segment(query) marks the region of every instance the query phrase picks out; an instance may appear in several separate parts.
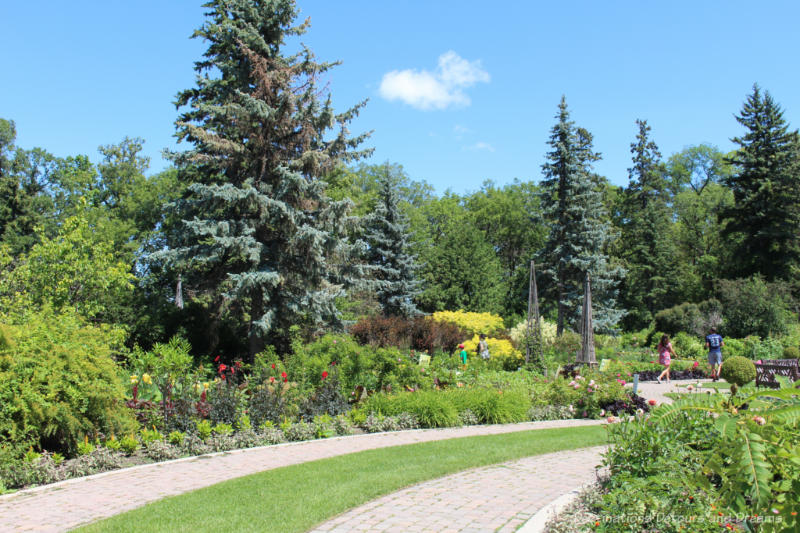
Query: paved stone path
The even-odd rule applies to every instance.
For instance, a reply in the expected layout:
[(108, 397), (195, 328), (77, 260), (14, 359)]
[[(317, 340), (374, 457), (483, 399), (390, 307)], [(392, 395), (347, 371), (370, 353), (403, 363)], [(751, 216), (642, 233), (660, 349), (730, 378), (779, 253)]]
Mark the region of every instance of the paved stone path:
[[(691, 384), (695, 387), (697, 380), (689, 381), (685, 380), (677, 381), (672, 380), (668, 385), (665, 381), (661, 383), (655, 382), (640, 382), (638, 388), (638, 394), (648, 400), (652, 399), (656, 400), (659, 404), (664, 403), (672, 403), (672, 399), (665, 396), (665, 393), (672, 392), (678, 392), (685, 393), (689, 392), (685, 385)], [(701, 389), (703, 392), (708, 391), (714, 392), (716, 390), (710, 388), (706, 389)], [(709, 379), (701, 379), (701, 384), (712, 381)]]
[(557, 452), (471, 470), (428, 481), (382, 497), (347, 512), (317, 527), (312, 533), (346, 533), (365, 532), (408, 533), (419, 532), (488, 532), (509, 533), (515, 531), (540, 509), (566, 492), (596, 479), (595, 468), (601, 461), (601, 454), (605, 446)]
[[(164, 497), (183, 493), (234, 478), (279, 467), (371, 449), (453, 438), (505, 433), (529, 430), (598, 424), (604, 421), (567, 420), (490, 426), (474, 426), (436, 430), (419, 430), (344, 437), (249, 449), (135, 467), (77, 479), (0, 496), (0, 532), (34, 531), (43, 533), (63, 531), (135, 508)], [(563, 488), (562, 492), (569, 490), (572, 486)]]

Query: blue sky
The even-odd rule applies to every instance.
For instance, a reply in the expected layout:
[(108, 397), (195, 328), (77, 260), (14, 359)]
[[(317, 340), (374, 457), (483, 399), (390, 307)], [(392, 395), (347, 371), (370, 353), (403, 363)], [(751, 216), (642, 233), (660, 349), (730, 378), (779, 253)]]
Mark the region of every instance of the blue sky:
[[(311, 16), (312, 28), (302, 39), (323, 60), (343, 61), (328, 77), (336, 108), (342, 110), (367, 97), (370, 102), (352, 127), (353, 131), (375, 130), (368, 146), (376, 148), (372, 161), (401, 163), (412, 178), (428, 180), (438, 191), (473, 192), (488, 178), (502, 185), (516, 178), (539, 180), (548, 136), (561, 95), (566, 95), (574, 121), (594, 134), (596, 149), (604, 155), (595, 168), (617, 185), (626, 184), (636, 118), (647, 119), (664, 157), (687, 146), (707, 142), (729, 151), (730, 138), (743, 132), (734, 117), (755, 81), (773, 94), (793, 127), (800, 127), (800, 71), (797, 67), (797, 24), (800, 8), (797, 2), (685, 1), (658, 2), (624, 1), (503, 2), (453, 1), (300, 0), (301, 17)], [(175, 93), (194, 84), (193, 64), (206, 48), (202, 41), (187, 38), (203, 21), (201, 2), (183, 0), (122, 2), (35, 0), (5, 4), (0, 22), (0, 116), (16, 121), (19, 147), (40, 146), (60, 156), (86, 154), (97, 161), (97, 147), (130, 136), (144, 137), (153, 172), (165, 167), (160, 150), (174, 146)]]

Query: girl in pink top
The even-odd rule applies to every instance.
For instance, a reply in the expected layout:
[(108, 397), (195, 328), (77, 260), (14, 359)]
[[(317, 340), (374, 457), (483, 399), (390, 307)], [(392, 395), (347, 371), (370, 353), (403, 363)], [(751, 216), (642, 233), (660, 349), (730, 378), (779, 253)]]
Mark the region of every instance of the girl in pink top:
[(676, 356), (670, 341), (668, 335), (664, 334), (661, 339), (657, 347), (657, 351), (659, 355), (659, 363), (665, 367), (661, 374), (658, 376), (657, 381), (660, 383), (665, 374), (666, 376), (667, 383), (670, 383), (670, 374), (669, 374), (671, 362), (671, 358)]

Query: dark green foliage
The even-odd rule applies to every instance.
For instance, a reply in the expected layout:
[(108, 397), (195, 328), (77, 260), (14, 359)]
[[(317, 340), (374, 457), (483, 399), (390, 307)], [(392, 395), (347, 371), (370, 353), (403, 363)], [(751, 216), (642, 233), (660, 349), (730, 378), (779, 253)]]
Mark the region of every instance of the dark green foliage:
[(677, 265), (676, 249), (671, 238), (671, 213), (667, 204), (668, 197), (666, 188), (665, 171), (657, 146), (650, 138), (650, 128), (645, 121), (637, 120), (638, 131), (636, 142), (632, 143), (633, 165), (628, 171), (630, 180), (623, 196), (622, 251), (627, 273), (621, 292), (621, 301), (627, 312), (624, 323), (628, 329), (639, 329), (648, 325), (657, 311), (674, 303)]
[(784, 285), (776, 283), (767, 283), (760, 275), (748, 279), (730, 280), (719, 280), (716, 285), (716, 294), (722, 304), (723, 323), (722, 330), (723, 335), (740, 338), (755, 335), (764, 338), (785, 333), (787, 329), (788, 309), (787, 310), (788, 291)]
[(719, 301), (713, 299), (697, 304), (687, 302), (658, 312), (655, 316), (655, 331), (666, 333), (673, 336), (680, 332), (686, 332), (699, 337), (705, 337), (710, 327), (719, 327), (722, 322), (722, 307)]
[(747, 277), (760, 273), (769, 281), (790, 279), (800, 267), (800, 235), (797, 230), (800, 220), (800, 140), (797, 131), (790, 131), (782, 110), (767, 91), (763, 92), (754, 84), (753, 91), (747, 98), (736, 120), (746, 129), (744, 136), (732, 139), (739, 147), (730, 160), (737, 171), (725, 181), (733, 192), (735, 203), (721, 214), (725, 221), (724, 234), (734, 246), (731, 269), (735, 277)]
[(446, 193), (443, 197), (427, 204), (412, 222), (412, 230), (416, 239), (414, 250), (420, 262), (419, 277), (423, 280), (424, 289), (417, 299), (420, 308), (427, 312), (462, 309), (469, 311), (499, 313), (502, 308), (505, 291), (501, 265), (494, 249), (484, 233), (476, 225), (462, 203), (460, 198), (451, 193)]
[(44, 311), (37, 313), (30, 313), (17, 319), (13, 325), (3, 327), (13, 340), (10, 347), (0, 349), (0, 439), (12, 446), (73, 453), (86, 436), (92, 438), (99, 433), (109, 435), (113, 433), (124, 434), (136, 425), (122, 401), (125, 390), (119, 378), (119, 370), (113, 358), (121, 347), (122, 334), (116, 330), (88, 325), (73, 314), (60, 314)]
[(376, 298), (384, 315), (393, 316), (413, 317), (419, 313), (413, 300), (419, 293), (420, 282), (416, 279), (417, 266), (415, 257), (410, 253), (408, 238), (408, 224), (406, 218), (399, 208), (399, 198), (396, 190), (398, 180), (390, 175), (389, 168), (387, 163), (384, 176), (380, 178), (378, 195), (375, 210), (364, 219), (365, 231), (364, 237), (368, 245), (367, 257), (367, 270), (371, 276)]
[(501, 314), (505, 317), (515, 314), (523, 314), (527, 308), (529, 261), (536, 251), (543, 246), (547, 231), (543, 220), (538, 187), (532, 182), (521, 182), (515, 179), (512, 183), (501, 187), (490, 181), (484, 182), (481, 189), (465, 198), (465, 204), (475, 224), (484, 234), (495, 250), (502, 269), (502, 278), (505, 289)]
[[(175, 206), (183, 221), (171, 236), (171, 250), (154, 258), (168, 261), (176, 280), (181, 274), (186, 288), (207, 299), (211, 316), (227, 311), (230, 319), (243, 322), (251, 358), (261, 349), (267, 337), (283, 354), (289, 350), (290, 326), (302, 325), (311, 328), (339, 324), (335, 299), (349, 283), (355, 249), (343, 239), (354, 221), (347, 216), (350, 201), (331, 202), (325, 195), (323, 177), (341, 162), (352, 161), (363, 154), (353, 151), (365, 137), (349, 138), (346, 126), (356, 115), (360, 106), (335, 115), (328, 92), (315, 84), (334, 64), (318, 62), (306, 47), (297, 55), (283, 55), (284, 39), (305, 33), (307, 24), (293, 25), (298, 10), (292, 0), (283, 0), (266, 3), (254, 0), (213, 0), (206, 3), (208, 21), (194, 34), (210, 43), (204, 59), (196, 64), (198, 86), (179, 94), (177, 104), (187, 108), (176, 123), (179, 138), (192, 144), (194, 148), (173, 157), (190, 184), (186, 197)], [(340, 129), (335, 135), (328, 134), (335, 124)]]
[(789, 346), (785, 348), (784, 347), (783, 356), (784, 359), (800, 359), (800, 349), (796, 346)]
[(556, 117), (558, 121), (551, 131), (547, 161), (542, 167), (544, 177), (541, 183), (542, 207), (550, 232), (544, 248), (540, 253), (545, 266), (543, 276), (547, 282), (542, 285), (549, 288), (542, 291), (557, 307), (557, 331), (559, 335), (568, 327), (576, 328), (583, 296), (583, 284), (587, 272), (591, 274), (594, 321), (595, 329), (601, 332), (613, 330), (623, 313), (616, 308), (617, 284), (624, 270), (611, 264), (605, 250), (612, 233), (607, 214), (602, 203), (601, 179), (592, 172), (592, 164), (600, 158), (600, 154), (593, 151), (591, 134), (571, 121), (565, 98), (563, 96)]
[(730, 383), (742, 386), (754, 381), (756, 377), (756, 369), (753, 361), (747, 358), (739, 356), (736, 356), (725, 359), (720, 372), (721, 377)]

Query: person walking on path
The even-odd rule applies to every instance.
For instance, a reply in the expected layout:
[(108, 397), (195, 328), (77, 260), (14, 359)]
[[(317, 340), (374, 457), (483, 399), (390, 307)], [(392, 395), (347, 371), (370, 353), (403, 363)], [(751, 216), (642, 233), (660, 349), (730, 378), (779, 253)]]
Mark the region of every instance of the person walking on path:
[(481, 358), (485, 361), (489, 360), (490, 354), (487, 340), (485, 334), (480, 334), (480, 339), (477, 348), (477, 350)]
[(671, 358), (676, 356), (668, 335), (664, 334), (661, 339), (657, 347), (657, 351), (659, 355), (659, 364), (665, 367), (661, 374), (658, 376), (657, 380), (660, 384), (662, 379), (665, 375), (667, 383), (670, 383), (670, 373)]
[(712, 370), (712, 381), (718, 381), (722, 362), (722, 358), (721, 349), (724, 344), (722, 336), (718, 334), (715, 327), (711, 327), (709, 333), (706, 337), (706, 348), (709, 350), (708, 355), (708, 360)]
[(459, 355), (460, 355), (462, 365), (466, 368), (468, 355), (466, 350), (464, 344), (459, 344), (458, 347), (461, 350)]

